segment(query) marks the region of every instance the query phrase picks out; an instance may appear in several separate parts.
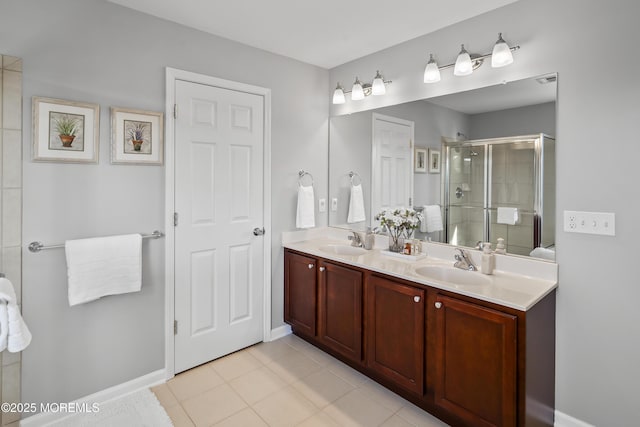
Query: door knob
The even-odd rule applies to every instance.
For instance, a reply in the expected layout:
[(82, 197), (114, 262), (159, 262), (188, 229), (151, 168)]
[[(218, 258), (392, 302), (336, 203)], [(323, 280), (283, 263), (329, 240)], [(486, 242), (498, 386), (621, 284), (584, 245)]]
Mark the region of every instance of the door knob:
[(314, 264), (310, 263), (309, 262), (308, 267), (309, 269), (313, 269), (314, 268)]
[(321, 267), (319, 268), (320, 272), (323, 272), (327, 269), (325, 267)]
[(439, 309), (442, 307), (442, 303), (438, 301), (439, 302), (435, 302), (435, 306), (438, 310)]
[(265, 230), (266, 229), (257, 227), (253, 229), (253, 234), (256, 236), (260, 236), (265, 234)]
[(414, 296), (414, 302), (418, 303), (418, 301), (419, 303), (421, 299), (420, 296)]

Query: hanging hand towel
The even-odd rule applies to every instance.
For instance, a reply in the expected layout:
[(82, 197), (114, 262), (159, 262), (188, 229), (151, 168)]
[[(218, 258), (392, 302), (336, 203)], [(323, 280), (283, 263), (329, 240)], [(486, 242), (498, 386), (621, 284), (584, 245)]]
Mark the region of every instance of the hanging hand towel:
[(423, 220), (420, 225), (420, 232), (435, 232), (443, 230), (443, 224), (441, 210), (439, 205), (425, 205), (423, 211)]
[(12, 283), (7, 278), (0, 278), (0, 351), (7, 349), (11, 352), (19, 352), (25, 349), (31, 342), (32, 336), (21, 315), (18, 307), (14, 288)]
[(298, 192), (297, 209), (296, 220), (296, 228), (310, 228), (315, 227), (315, 217), (314, 194), (313, 186), (306, 186), (298, 185)]
[(356, 185), (351, 185), (350, 193), (349, 208), (348, 214), (347, 223), (353, 223), (365, 221), (365, 213), (362, 184)]
[(497, 207), (497, 223), (501, 224), (514, 225), (518, 222), (519, 217), (518, 208), (508, 207)]
[(92, 301), (104, 296), (141, 291), (141, 248), (142, 238), (140, 234), (118, 236), (72, 240), (65, 242), (68, 280), (68, 297), (70, 306)]

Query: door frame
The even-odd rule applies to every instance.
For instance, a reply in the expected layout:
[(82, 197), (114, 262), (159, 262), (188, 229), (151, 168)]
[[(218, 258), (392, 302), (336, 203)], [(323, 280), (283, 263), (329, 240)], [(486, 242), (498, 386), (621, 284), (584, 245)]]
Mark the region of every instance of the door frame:
[(178, 69), (166, 67), (165, 144), (165, 325), (165, 361), (166, 379), (172, 378), (175, 374), (175, 347), (174, 330), (175, 308), (175, 230), (173, 222), (173, 217), (175, 210), (175, 127), (174, 108), (176, 97), (174, 83), (178, 80), (207, 85), (262, 96), (264, 101), (263, 158), (263, 226), (265, 230), (263, 237), (264, 260), (263, 319), (263, 341), (271, 341), (271, 297), (272, 293), (271, 264), (271, 89), (251, 85)]

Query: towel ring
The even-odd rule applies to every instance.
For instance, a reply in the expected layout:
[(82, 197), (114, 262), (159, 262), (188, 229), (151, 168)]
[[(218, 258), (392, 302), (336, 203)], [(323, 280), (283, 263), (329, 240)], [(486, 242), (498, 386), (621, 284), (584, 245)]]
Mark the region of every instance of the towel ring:
[(313, 177), (310, 173), (303, 170), (300, 170), (298, 174), (299, 178), (298, 180), (298, 184), (301, 186), (303, 186), (302, 180), (305, 175), (309, 176), (311, 180), (311, 186), (315, 185), (314, 184), (314, 181)]
[[(358, 185), (362, 184), (362, 180), (359, 174), (355, 172), (351, 171), (349, 173), (350, 180), (352, 185)], [(357, 184), (355, 183), (355, 179), (356, 177), (359, 181), (359, 183)]]

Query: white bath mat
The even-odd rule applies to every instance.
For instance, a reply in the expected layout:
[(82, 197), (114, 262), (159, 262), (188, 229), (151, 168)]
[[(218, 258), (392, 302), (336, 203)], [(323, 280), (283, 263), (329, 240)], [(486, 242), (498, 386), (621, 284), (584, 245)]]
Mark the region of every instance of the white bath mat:
[(66, 427), (171, 427), (173, 425), (169, 417), (153, 393), (148, 388), (140, 391), (100, 405), (99, 411), (91, 413), (79, 414), (64, 419), (52, 424), (53, 426)]

